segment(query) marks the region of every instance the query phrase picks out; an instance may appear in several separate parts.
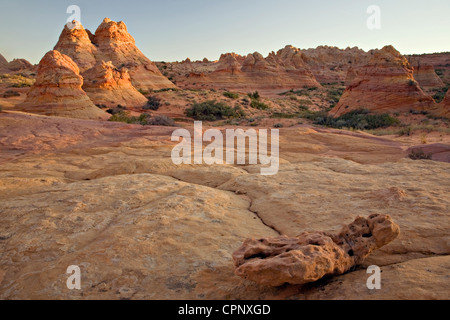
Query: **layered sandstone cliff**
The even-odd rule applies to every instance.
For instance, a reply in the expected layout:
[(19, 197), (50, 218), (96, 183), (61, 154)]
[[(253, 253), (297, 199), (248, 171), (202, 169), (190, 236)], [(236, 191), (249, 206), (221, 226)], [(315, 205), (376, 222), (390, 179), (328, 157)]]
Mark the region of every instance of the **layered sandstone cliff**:
[(330, 114), (334, 116), (339, 116), (353, 110), (362, 109), (367, 109), (373, 112), (381, 113), (388, 112), (406, 112), (411, 110), (424, 111), (429, 111), (434, 104), (434, 100), (423, 92), (413, 75), (413, 69), (407, 60), (396, 50), (391, 46), (387, 46), (382, 49), (372, 52), (372, 57), (368, 64), (355, 70), (356, 75), (352, 82), (347, 88), (336, 107), (331, 110)]
[(414, 77), (417, 81), (421, 87), (428, 88), (439, 88), (444, 86), (444, 84), (440, 77), (436, 73), (434, 67), (430, 63), (424, 62), (420, 56), (414, 56), (409, 59), (410, 64), (414, 69)]
[(205, 65), (209, 63), (202, 62), (203, 69), (200, 73), (193, 70), (184, 76), (178, 77), (177, 83), (184, 87), (209, 88), (219, 89), (226, 88), (226, 89), (245, 93), (253, 90), (257, 90), (265, 94), (274, 94), (293, 89), (297, 89), (305, 87), (316, 87), (320, 86), (306, 64), (303, 60), (303, 56), (300, 50), (291, 46), (287, 46), (276, 53), (272, 52), (268, 57), (264, 58), (260, 53), (256, 52), (245, 57), (232, 53), (223, 54), (217, 63), (210, 63), (209, 67), (213, 70), (209, 72)]

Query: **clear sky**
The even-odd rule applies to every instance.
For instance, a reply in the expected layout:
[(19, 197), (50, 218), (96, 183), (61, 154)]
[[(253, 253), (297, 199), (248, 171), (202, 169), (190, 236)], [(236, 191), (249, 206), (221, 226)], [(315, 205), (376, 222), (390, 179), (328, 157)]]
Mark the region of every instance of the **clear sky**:
[[(380, 48), (387, 44), (393, 44), (402, 54), (417, 53), (428, 53), (450, 51), (450, 0), (261, 0), (53, 0), (0, 0), (0, 51), (7, 59), (24, 58), (36, 64), (45, 53), (53, 48), (66, 21), (71, 14), (66, 13), (68, 5), (78, 5), (81, 10), (81, 23), (93, 32), (105, 17), (126, 23), (129, 31), (136, 40), (138, 47), (153, 61), (180, 61), (188, 57), (195, 61), (206, 57), (211, 60), (217, 60), (221, 53), (230, 52), (245, 54), (257, 51), (266, 56), (271, 51), (276, 51), (288, 44), (304, 49), (327, 45), (343, 48), (357, 46), (365, 50)], [(368, 30), (367, 23), (369, 5), (378, 5), (381, 10), (381, 30)]]

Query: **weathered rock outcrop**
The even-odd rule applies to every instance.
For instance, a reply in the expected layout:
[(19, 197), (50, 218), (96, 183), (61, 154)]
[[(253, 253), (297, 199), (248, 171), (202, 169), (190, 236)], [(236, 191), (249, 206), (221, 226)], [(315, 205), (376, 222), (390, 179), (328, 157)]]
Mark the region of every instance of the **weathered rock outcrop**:
[(414, 69), (414, 77), (417, 81), (421, 87), (435, 88), (439, 88), (444, 86), (443, 82), (436, 73), (434, 67), (430, 64), (423, 61), (420, 56), (414, 56), (409, 59), (410, 64)]
[(448, 90), (446, 95), (444, 99), (438, 106), (434, 113), (435, 115), (443, 117), (450, 118), (450, 90)]
[(97, 62), (96, 56), (98, 55), (97, 47), (92, 43), (88, 31), (84, 29), (80, 22), (74, 20), (71, 24), (75, 27), (71, 28), (65, 25), (58, 42), (55, 46), (54, 49), (70, 57), (78, 66), (81, 73), (95, 66)]
[(0, 67), (5, 67), (8, 63), (8, 61), (3, 57), (4, 56), (0, 54)]
[(134, 38), (128, 33), (127, 28), (124, 22), (116, 22), (109, 19), (105, 18), (96, 31), (94, 35), (83, 28), (79, 22), (73, 21), (78, 27), (70, 29), (66, 25), (54, 50), (59, 50), (63, 53), (71, 57), (80, 67), (81, 72), (84, 77), (84, 72), (92, 68), (98, 63), (105, 61), (111, 61), (116, 67), (120, 68), (124, 67), (128, 69), (133, 85), (138, 89), (148, 90), (153, 89), (172, 88), (176, 87), (165, 76), (164, 77), (153, 62), (152, 62), (136, 47)]
[(87, 119), (97, 119), (106, 117), (108, 115), (96, 107), (82, 89), (83, 79), (80, 75), (78, 67), (74, 61), (69, 57), (55, 50), (47, 53), (40, 62), (38, 68), (38, 72), (35, 84), (31, 88), (24, 103), (17, 106), (19, 110), (46, 115)]
[(119, 105), (130, 107), (140, 107), (146, 105), (147, 99), (132, 86), (131, 80), (127, 70), (123, 68), (119, 70), (110, 62), (101, 62), (84, 73), (85, 79), (83, 86), (83, 89), (94, 103), (112, 107)]
[(351, 224), (343, 228), (339, 235), (332, 235), (325, 233), (304, 233), (297, 237), (291, 238), (284, 236), (276, 238), (246, 240), (242, 247), (233, 254), (237, 275), (264, 285), (279, 286), (285, 283), (296, 284), (303, 284), (316, 281), (326, 276), (343, 274), (362, 262), (373, 251), (380, 248), (394, 240), (400, 233), (399, 227), (393, 222), (389, 216), (375, 214), (366, 219), (359, 217)]
[(324, 46), (320, 46), (314, 49), (302, 50), (304, 60), (319, 83), (335, 83), (344, 82), (349, 68), (354, 68), (365, 65), (367, 64), (370, 58), (370, 52), (366, 52), (356, 47), (343, 49), (340, 49), (336, 47)]
[(195, 66), (190, 66), (191, 70), (183, 77), (177, 78), (177, 84), (186, 87), (202, 87), (220, 89), (224, 88), (245, 93), (253, 90), (257, 90), (264, 94), (275, 94), (292, 89), (297, 89), (305, 87), (316, 87), (320, 86), (303, 60), (303, 56), (300, 50), (291, 46), (287, 46), (276, 53), (272, 52), (266, 59), (260, 53), (256, 52), (245, 57), (232, 53), (223, 54), (217, 63), (210, 63), (216, 66), (209, 73), (203, 66), (202, 70), (192, 70)]
[(419, 55), (415, 55), (405, 56), (413, 65), (415, 61), (420, 60), (422, 65), (432, 65), (438, 75), (445, 84), (450, 84), (450, 52), (446, 52), (442, 53), (426, 54)]
[(351, 84), (347, 88), (336, 107), (330, 111), (331, 116), (339, 116), (356, 109), (367, 109), (373, 112), (381, 113), (388, 112), (406, 112), (412, 110), (425, 111), (429, 111), (434, 104), (434, 100), (423, 92), (419, 85), (415, 80), (413, 74), (413, 69), (405, 58), (396, 50), (391, 46), (387, 46), (382, 49), (372, 52), (373, 57), (368, 64), (355, 70), (357, 75)]

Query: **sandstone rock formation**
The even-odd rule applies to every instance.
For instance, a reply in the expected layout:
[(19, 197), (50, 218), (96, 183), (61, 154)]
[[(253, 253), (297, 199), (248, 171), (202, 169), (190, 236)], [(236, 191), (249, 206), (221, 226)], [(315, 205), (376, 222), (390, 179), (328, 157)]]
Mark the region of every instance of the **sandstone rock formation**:
[(7, 68), (11, 71), (21, 71), (30, 70), (34, 69), (34, 65), (25, 59), (14, 59), (14, 60), (8, 63)]
[(96, 107), (82, 89), (83, 79), (80, 75), (78, 67), (71, 58), (54, 50), (48, 52), (41, 60), (38, 67), (38, 72), (35, 84), (31, 88), (24, 103), (17, 106), (19, 110), (46, 115), (87, 119), (97, 119), (106, 117), (108, 115)]
[(292, 89), (299, 89), (305, 87), (319, 87), (320, 85), (303, 60), (303, 56), (300, 50), (291, 46), (287, 46), (276, 53), (272, 52), (266, 59), (260, 53), (256, 52), (245, 57), (234, 53), (222, 54), (217, 63), (209, 63), (213, 67), (211, 71), (207, 69), (203, 66), (201, 71), (195, 70), (195, 66), (191, 66), (191, 70), (183, 76), (177, 78), (177, 84), (186, 87), (200, 87), (219, 89), (225, 88), (231, 90), (245, 93), (256, 90), (264, 94), (273, 95)]
[[(229, 166), (174, 165), (170, 159), (174, 144), (169, 140), (174, 128), (140, 126), (121, 123), (50, 117), (7, 112), (0, 117), (0, 197), (2, 212), (0, 216), (0, 299), (178, 299), (195, 300), (352, 299), (444, 299), (448, 298), (450, 256), (448, 172), (450, 164), (431, 161), (413, 161), (406, 158), (406, 144), (361, 133), (321, 128), (285, 128), (280, 131), (280, 173), (272, 177), (260, 176), (260, 166)], [(390, 215), (403, 231), (397, 240), (375, 252), (362, 263), (360, 270), (305, 286), (264, 287), (235, 275), (232, 254), (248, 238), (276, 238), (280, 233), (293, 237), (307, 230), (320, 230), (339, 235), (343, 223), (355, 220), (354, 211), (366, 216), (376, 213)], [(382, 268), (382, 290), (368, 291), (366, 268), (374, 264)], [(67, 266), (79, 264), (82, 274), (81, 290), (67, 290)]]
[(94, 67), (88, 70), (84, 74), (85, 80), (83, 85), (83, 89), (94, 103), (98, 105), (104, 105), (110, 107), (114, 107), (120, 104), (120, 105), (128, 107), (142, 107), (149, 101), (138, 91), (132, 86), (130, 77), (127, 70), (123, 68), (119, 70), (110, 61), (97, 63)]
[(3, 55), (0, 54), (0, 67), (7, 67), (5, 66), (9, 63), (8, 62), (3, 56)]
[(342, 274), (359, 264), (373, 251), (393, 241), (399, 234), (399, 227), (393, 222), (389, 216), (379, 215), (372, 215), (367, 219), (359, 217), (351, 224), (343, 228), (337, 236), (324, 233), (304, 233), (297, 237), (291, 238), (284, 236), (276, 238), (246, 240), (241, 248), (233, 254), (237, 275), (264, 285), (279, 286), (285, 283), (296, 284), (303, 284), (317, 281), (325, 276)]
[(71, 58), (78, 66), (81, 73), (82, 73), (96, 65), (98, 52), (97, 47), (93, 44), (87, 29), (86, 31), (79, 21), (72, 21), (73, 28), (69, 28), (69, 26), (65, 24), (64, 28), (54, 49)]
[(450, 84), (450, 52), (445, 52), (443, 53), (436, 53), (430, 54), (414, 55), (406, 56), (409, 61), (413, 64), (419, 59), (422, 65), (432, 65), (438, 75), (445, 84)]
[(79, 22), (74, 22), (78, 27), (69, 29), (66, 25), (54, 49), (59, 51), (69, 56), (79, 65), (82, 74), (89, 69), (101, 61), (111, 61), (116, 67), (120, 68), (124, 67), (128, 69), (133, 85), (138, 89), (148, 90), (153, 89), (172, 88), (176, 87), (167, 78), (163, 76), (154, 63), (152, 62), (136, 47), (134, 38), (128, 33), (127, 28), (124, 22), (116, 22), (109, 19), (105, 18), (96, 31), (94, 35), (84, 29)]
[(414, 77), (417, 81), (421, 87), (428, 88), (440, 88), (444, 86), (443, 82), (436, 73), (433, 65), (426, 63), (422, 60), (420, 56), (414, 56), (409, 59), (410, 64), (414, 69)]
[(439, 104), (434, 112), (434, 114), (441, 117), (445, 117), (450, 119), (450, 90), (448, 90), (445, 97), (443, 101)]
[(370, 52), (366, 52), (356, 47), (343, 49), (340, 49), (336, 47), (324, 46), (320, 46), (314, 49), (310, 49), (302, 50), (303, 55), (303, 59), (309, 67), (311, 71), (319, 83), (335, 83), (344, 82), (349, 68), (355, 68), (367, 64), (370, 58)]
[(411, 110), (424, 111), (429, 111), (434, 104), (434, 100), (429, 96), (424, 93), (415, 80), (413, 74), (413, 69), (405, 58), (396, 50), (391, 46), (387, 46), (382, 49), (372, 52), (373, 56), (367, 65), (356, 69), (357, 76), (354, 79), (352, 84), (348, 86), (336, 107), (331, 110), (330, 114), (334, 116), (339, 116), (350, 111), (360, 109), (367, 109), (373, 112), (383, 113), (386, 112), (407, 112)]

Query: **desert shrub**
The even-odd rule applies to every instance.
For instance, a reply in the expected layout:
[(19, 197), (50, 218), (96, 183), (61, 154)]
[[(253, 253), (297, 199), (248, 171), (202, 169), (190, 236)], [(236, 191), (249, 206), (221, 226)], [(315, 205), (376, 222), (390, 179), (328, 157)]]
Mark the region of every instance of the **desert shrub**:
[(446, 87), (439, 89), (435, 89), (435, 94), (433, 95), (433, 99), (438, 103), (442, 102), (449, 88), (447, 85)]
[(428, 154), (423, 151), (422, 149), (413, 149), (408, 156), (410, 159), (415, 160), (432, 160), (432, 154)]
[(7, 98), (20, 96), (20, 93), (16, 91), (12, 90), (7, 90), (2, 96), (3, 98)]
[(145, 95), (149, 94), (149, 91), (145, 90), (140, 88), (140, 89), (137, 90), (143, 95)]
[(112, 114), (112, 115), (108, 120), (108, 121), (117, 122), (129, 123), (133, 123), (133, 117), (130, 117), (129, 112), (123, 111), (123, 110)]
[(200, 103), (194, 103), (191, 108), (186, 109), (186, 115), (197, 120), (208, 121), (212, 121), (233, 118), (238, 118), (242, 117), (242, 116), (237, 108), (234, 109), (222, 102), (217, 102), (213, 100)]
[(284, 127), (283, 124), (279, 123), (278, 123), (274, 125), (274, 128), (283, 128)]
[(114, 115), (124, 111), (127, 110), (127, 107), (120, 105), (116, 106), (118, 107), (108, 109), (107, 111), (106, 109), (106, 112), (111, 114)]
[(277, 112), (278, 113), (274, 113), (269, 117), (273, 118), (282, 119), (292, 119), (298, 117), (298, 115), (294, 114), (281, 113)]
[(260, 99), (260, 95), (258, 91), (256, 91), (252, 93), (248, 93), (248, 95), (251, 99), (258, 100)]
[(171, 126), (171, 127), (175, 126), (175, 124), (174, 120), (169, 117), (163, 115), (161, 116), (156, 116), (153, 118), (149, 120), (147, 124), (151, 125), (160, 126)]
[(345, 90), (344, 88), (337, 88), (339, 89), (335, 89), (329, 90), (327, 96), (331, 103), (333, 104), (337, 104), (339, 101)]
[(335, 128), (351, 128), (361, 130), (370, 130), (380, 128), (386, 128), (390, 126), (399, 124), (400, 123), (398, 119), (393, 117), (388, 114), (370, 114), (368, 110), (355, 110), (345, 114), (339, 117), (335, 118), (325, 115), (321, 115), (317, 113), (311, 115), (311, 118), (315, 117), (314, 123)]
[(269, 109), (269, 106), (262, 102), (255, 99), (252, 99), (251, 103), (250, 104), (251, 107), (260, 110), (265, 110)]
[(159, 109), (161, 105), (161, 99), (155, 96), (150, 96), (147, 103), (143, 108), (143, 110), (151, 110), (155, 111)]
[(138, 117), (134, 116), (130, 116), (130, 113), (125, 111), (121, 111), (113, 115), (112, 115), (108, 121), (128, 123), (129, 124), (151, 125), (160, 126), (175, 126), (174, 120), (166, 116), (157, 116), (153, 118), (147, 113), (143, 113)]
[(96, 104), (97, 107), (101, 109), (104, 109), (108, 108), (106, 105), (102, 104)]
[(20, 82), (18, 83), (13, 84), (9, 87), (18, 88), (31, 87), (32, 84), (27, 82)]
[(119, 105), (116, 106), (118, 107), (108, 109), (107, 112), (112, 114), (116, 114), (121, 112), (127, 110), (127, 107), (123, 106), (119, 104)]
[(234, 100), (239, 98), (239, 95), (237, 93), (233, 93), (228, 91), (226, 92), (224, 92), (223, 95), (228, 98), (233, 99), (234, 99)]

